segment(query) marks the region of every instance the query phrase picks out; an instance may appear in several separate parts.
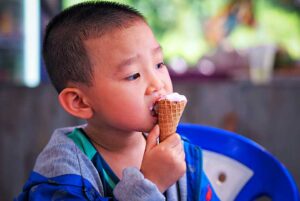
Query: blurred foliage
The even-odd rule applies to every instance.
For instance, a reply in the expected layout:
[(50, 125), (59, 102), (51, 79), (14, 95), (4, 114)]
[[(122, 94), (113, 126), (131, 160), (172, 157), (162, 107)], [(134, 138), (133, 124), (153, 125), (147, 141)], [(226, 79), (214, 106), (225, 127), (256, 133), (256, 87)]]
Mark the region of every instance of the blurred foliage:
[(291, 6), (291, 4), (284, 4), (280, 1), (268, 0), (255, 0), (254, 3), (255, 7), (255, 11), (256, 25), (254, 28), (245, 26), (237, 26), (235, 30), (230, 34), (229, 39), (232, 45), (237, 48), (245, 48), (250, 47), (256, 45), (270, 43), (276, 44), (279, 48), (284, 48), (293, 59), (300, 59), (300, 7)]
[[(113, 0), (117, 2), (128, 4), (133, 6), (143, 13), (163, 48), (167, 63), (171, 58), (178, 57), (184, 58), (190, 66), (194, 66), (201, 57), (218, 47), (210, 45), (205, 35), (207, 21), (217, 16), (230, 4), (240, 3), (243, 0), (149, 0), (145, 1), (137, 0)], [(269, 43), (274, 43), (285, 49), (293, 59), (300, 59), (300, 8), (293, 6), (291, 2), (287, 0), (247, 0), (252, 2), (255, 21), (255, 25), (251, 26), (240, 23), (234, 24), (233, 28), (225, 38), (235, 48), (239, 49), (244, 48), (248, 48), (255, 45)], [(66, 0), (62, 2), (64, 8), (76, 3), (84, 1), (82, 0)]]

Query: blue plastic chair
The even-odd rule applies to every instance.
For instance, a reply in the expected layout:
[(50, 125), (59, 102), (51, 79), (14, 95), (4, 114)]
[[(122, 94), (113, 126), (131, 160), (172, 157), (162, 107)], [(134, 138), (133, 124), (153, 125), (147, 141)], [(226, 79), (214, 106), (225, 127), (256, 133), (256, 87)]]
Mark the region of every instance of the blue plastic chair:
[[(177, 133), (189, 139), (192, 143), (200, 146), (203, 150), (204, 170), (216, 191), (217, 195), (222, 200), (252, 201), (262, 197), (266, 197), (270, 200), (277, 201), (300, 201), (299, 192), (295, 182), (286, 168), (274, 157), (261, 146), (247, 138), (235, 133), (211, 127), (193, 124), (180, 124), (177, 129)], [(239, 169), (244, 169), (242, 175), (244, 176), (239, 176)], [(210, 163), (211, 163), (209, 167), (204, 167)], [(234, 185), (229, 184), (233, 180)], [(234, 192), (233, 198), (230, 192)], [(211, 171), (214, 175), (209, 175)]]

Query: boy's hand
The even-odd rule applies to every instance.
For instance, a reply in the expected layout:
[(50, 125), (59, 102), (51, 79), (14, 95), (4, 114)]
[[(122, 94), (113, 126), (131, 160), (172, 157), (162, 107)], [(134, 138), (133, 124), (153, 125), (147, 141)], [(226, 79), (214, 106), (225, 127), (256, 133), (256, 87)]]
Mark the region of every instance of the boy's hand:
[(159, 128), (157, 124), (150, 132), (147, 139), (146, 147), (141, 167), (141, 171), (145, 177), (157, 185), (158, 189), (163, 193), (166, 189), (177, 181), (181, 177), (182, 177), (186, 170), (185, 155), (182, 144), (180, 136), (177, 134), (172, 134), (159, 144), (157, 144), (157, 139), (159, 135)]

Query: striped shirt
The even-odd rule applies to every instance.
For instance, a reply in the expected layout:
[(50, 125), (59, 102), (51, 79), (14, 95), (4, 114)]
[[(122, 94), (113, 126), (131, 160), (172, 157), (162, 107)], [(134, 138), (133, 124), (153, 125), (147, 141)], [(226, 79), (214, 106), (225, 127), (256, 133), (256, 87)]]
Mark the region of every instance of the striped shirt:
[(107, 163), (96, 149), (82, 128), (76, 128), (67, 136), (74, 141), (74, 142), (79, 148), (91, 161), (94, 165), (98, 172), (102, 182), (103, 182), (104, 196), (107, 197), (113, 197), (113, 190), (116, 185), (119, 181), (119, 179), (114, 173)]

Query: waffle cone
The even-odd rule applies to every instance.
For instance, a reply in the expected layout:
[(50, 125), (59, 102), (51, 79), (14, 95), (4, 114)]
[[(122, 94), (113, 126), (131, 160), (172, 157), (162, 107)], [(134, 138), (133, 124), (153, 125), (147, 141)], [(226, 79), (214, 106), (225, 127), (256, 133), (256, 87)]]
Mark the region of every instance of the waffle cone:
[(160, 141), (162, 141), (170, 135), (175, 133), (180, 119), (184, 110), (186, 103), (186, 101), (171, 101), (167, 100), (163, 99), (165, 100), (160, 100), (158, 103), (158, 111), (157, 109), (158, 115), (158, 122), (160, 130)]

